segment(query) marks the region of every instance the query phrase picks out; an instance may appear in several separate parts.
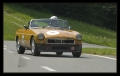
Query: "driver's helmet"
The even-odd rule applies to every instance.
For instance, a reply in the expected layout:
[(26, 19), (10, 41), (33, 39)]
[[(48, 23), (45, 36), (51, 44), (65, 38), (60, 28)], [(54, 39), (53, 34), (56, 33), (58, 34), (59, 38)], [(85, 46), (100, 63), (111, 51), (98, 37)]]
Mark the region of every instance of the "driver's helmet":
[(51, 23), (50, 24), (54, 27), (58, 26), (57, 21), (56, 20), (59, 19), (55, 16), (51, 16), (53, 17), (50, 17), (50, 19), (55, 19), (55, 20), (51, 20)]
[(50, 19), (59, 19), (55, 16), (51, 16), (53, 17), (50, 17)]

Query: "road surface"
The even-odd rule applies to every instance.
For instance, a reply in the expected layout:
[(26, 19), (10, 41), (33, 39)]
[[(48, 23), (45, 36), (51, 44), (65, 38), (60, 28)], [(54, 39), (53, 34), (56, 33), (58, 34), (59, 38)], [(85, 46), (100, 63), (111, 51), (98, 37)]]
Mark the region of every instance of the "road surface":
[[(116, 58), (112, 57), (101, 56), (97, 55), (87, 54), (82, 53), (81, 57), (79, 58), (74, 58), (72, 55), (72, 53), (68, 53), (64, 52), (62, 56), (58, 56), (54, 53), (56, 52), (41, 52), (40, 56), (33, 56), (31, 55), (31, 51), (27, 50), (26, 50), (24, 54), (17, 54), (15, 41), (4, 41), (3, 54), (4, 52), (3, 59), (4, 59), (3, 64), (3, 72), (6, 73), (10, 72), (15, 73), (22, 73), (26, 72), (28, 73), (30, 72), (35, 73), (33, 72), (42, 73), (74, 73), (92, 73), (106, 73), (116, 73), (117, 71), (117, 67), (116, 60), (117, 62)], [(92, 47), (93, 45), (94, 44), (91, 44), (83, 43), (83, 48), (88, 47)], [(109, 48), (102, 46), (95, 45), (93, 46), (103, 48)]]

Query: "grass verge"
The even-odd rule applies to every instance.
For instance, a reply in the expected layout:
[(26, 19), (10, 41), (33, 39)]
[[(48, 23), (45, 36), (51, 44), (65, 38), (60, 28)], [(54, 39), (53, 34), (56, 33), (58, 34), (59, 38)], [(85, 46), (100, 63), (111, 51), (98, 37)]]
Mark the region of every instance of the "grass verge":
[(103, 49), (99, 48), (83, 48), (82, 51), (82, 53), (85, 53), (98, 55), (109, 55), (116, 56), (117, 52), (116, 51), (118, 50), (114, 49), (104, 48), (105, 49), (101, 48)]

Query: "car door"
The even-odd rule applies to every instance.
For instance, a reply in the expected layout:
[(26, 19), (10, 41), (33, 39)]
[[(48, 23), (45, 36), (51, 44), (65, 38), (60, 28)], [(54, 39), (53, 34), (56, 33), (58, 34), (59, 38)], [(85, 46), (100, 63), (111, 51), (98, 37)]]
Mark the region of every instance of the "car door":
[(20, 42), (23, 47), (25, 44), (25, 35), (24, 37), (25, 33), (25, 29), (23, 29), (19, 31), (21, 35), (20, 36)]
[(21, 40), (22, 46), (27, 47), (28, 47), (28, 43), (29, 37), (28, 39), (29, 35), (28, 37), (29, 33), (28, 34), (29, 29), (25, 29), (25, 28), (21, 30)]
[(28, 48), (29, 46), (30, 48), (30, 39), (32, 35), (31, 29), (26, 29), (24, 32), (24, 46)]

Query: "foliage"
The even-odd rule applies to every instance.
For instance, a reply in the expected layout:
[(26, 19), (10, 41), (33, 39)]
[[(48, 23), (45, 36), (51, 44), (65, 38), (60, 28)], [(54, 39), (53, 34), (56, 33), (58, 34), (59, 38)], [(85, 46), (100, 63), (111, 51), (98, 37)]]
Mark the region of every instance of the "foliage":
[(30, 8), (41, 11), (42, 12), (52, 12), (53, 14), (69, 18), (73, 19), (87, 23), (88, 23), (98, 26), (111, 29), (115, 31), (116, 31), (117, 25), (117, 3), (20, 3), (19, 5), (23, 6), (24, 7)]

